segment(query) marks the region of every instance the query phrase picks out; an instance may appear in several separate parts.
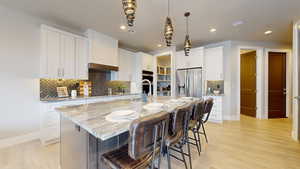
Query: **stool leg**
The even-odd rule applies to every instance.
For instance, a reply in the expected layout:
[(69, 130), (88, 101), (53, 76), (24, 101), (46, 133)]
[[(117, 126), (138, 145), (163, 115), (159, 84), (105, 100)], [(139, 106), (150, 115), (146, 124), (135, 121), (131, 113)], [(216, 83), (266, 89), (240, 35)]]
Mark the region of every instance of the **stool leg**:
[(190, 165), (190, 169), (192, 169), (192, 164), (191, 153), (190, 148), (189, 139), (187, 136), (187, 141), (188, 151), (189, 161)]
[(201, 141), (200, 133), (201, 132), (197, 131), (198, 138), (200, 150), (200, 152), (202, 152), (202, 148)]
[(197, 137), (196, 138), (196, 133), (194, 132), (197, 132), (193, 130), (192, 132), (193, 132), (194, 137), (196, 144), (199, 156), (200, 156), (200, 150)]
[(168, 146), (167, 147), (167, 159), (168, 165), (168, 169), (171, 169), (170, 156), (170, 150)]
[(207, 143), (208, 143), (208, 141), (205, 129), (204, 124), (202, 122), (202, 127), (205, 138)]
[(188, 169), (187, 162), (186, 164), (185, 156), (181, 145), (180, 148), (180, 149), (183, 160), (184, 164), (186, 169)]

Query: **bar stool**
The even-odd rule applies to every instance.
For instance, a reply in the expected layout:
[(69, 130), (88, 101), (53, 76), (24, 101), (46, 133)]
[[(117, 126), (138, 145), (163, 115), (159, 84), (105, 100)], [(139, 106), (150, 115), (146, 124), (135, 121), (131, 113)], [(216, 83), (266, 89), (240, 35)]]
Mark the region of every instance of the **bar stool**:
[(160, 155), (162, 152), (163, 145), (163, 141), (165, 137), (166, 129), (166, 124), (170, 117), (169, 113), (162, 112), (154, 115), (147, 116), (140, 119), (135, 120), (131, 123), (129, 133), (130, 131), (130, 136), (129, 140), (128, 145), (124, 146), (119, 149), (107, 153), (103, 155), (101, 159), (103, 163), (105, 168), (110, 169), (135, 169), (148, 168), (155, 169), (154, 161), (158, 155), (158, 168), (160, 168)]
[(200, 121), (203, 117), (204, 113), (204, 106), (205, 102), (204, 100), (200, 100), (195, 103), (195, 105), (191, 118), (189, 125), (189, 132), (190, 130), (193, 134), (193, 138), (191, 137), (189, 137), (190, 140), (195, 142), (189, 142), (189, 144), (196, 146), (198, 151), (199, 156), (200, 156), (201, 148), (200, 132), (199, 131), (201, 126), (200, 125)]
[(200, 128), (202, 125), (202, 128), (203, 132), (198, 132), (203, 135), (204, 135), (207, 143), (208, 143), (208, 140), (206, 132), (204, 125), (209, 119), (212, 109), (214, 103), (213, 102), (213, 98), (207, 98), (209, 99), (205, 100), (204, 112), (204, 116), (201, 118), (200, 123)]
[[(184, 163), (186, 169), (188, 169), (187, 162), (186, 164), (185, 156), (189, 157), (190, 168), (192, 169), (192, 164), (190, 148), (190, 144), (188, 144), (189, 140), (188, 133), (188, 125), (191, 113), (194, 106), (194, 104), (188, 104), (190, 105), (183, 106), (176, 109), (171, 115), (171, 119), (169, 125), (169, 134), (166, 138), (165, 144), (166, 144), (167, 157), (168, 165), (168, 169), (172, 169), (171, 168), (170, 156)], [(181, 159), (174, 155), (170, 153), (170, 150), (177, 152), (181, 154)], [(188, 152), (186, 154), (183, 150), (184, 145), (187, 145)]]

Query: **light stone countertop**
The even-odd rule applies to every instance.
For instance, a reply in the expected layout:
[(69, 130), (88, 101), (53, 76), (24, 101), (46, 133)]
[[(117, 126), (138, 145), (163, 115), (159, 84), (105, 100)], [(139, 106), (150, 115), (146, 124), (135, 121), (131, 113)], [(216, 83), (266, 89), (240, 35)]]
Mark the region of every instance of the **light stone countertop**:
[(132, 110), (136, 111), (139, 115), (141, 117), (161, 112), (162, 111), (148, 111), (142, 108), (146, 104), (155, 102), (159, 103), (163, 103), (164, 105), (163, 111), (171, 112), (175, 110), (176, 108), (185, 104), (189, 104), (199, 99), (196, 98), (192, 100), (188, 101), (187, 100), (179, 105), (172, 102), (170, 103), (171, 97), (154, 97), (147, 103), (145, 103), (140, 100), (136, 100), (132, 99), (128, 100), (123, 100), (107, 102), (103, 102), (87, 104), (82, 105), (68, 106), (57, 108), (56, 109), (62, 116), (70, 120), (84, 129), (97, 138), (102, 140), (106, 140), (113, 137), (121, 134), (128, 131), (130, 126), (131, 121), (127, 122), (121, 123), (106, 121), (104, 117), (112, 112), (120, 110)]
[(50, 103), (63, 102), (68, 101), (85, 100), (96, 99), (100, 99), (104, 100), (108, 98), (114, 98), (130, 96), (139, 96), (142, 94), (138, 94), (138, 93), (136, 94), (132, 94), (116, 95), (112, 95), (108, 96), (110, 95), (104, 96), (79, 96), (72, 98), (73, 97), (57, 98), (59, 97), (53, 98), (42, 98), (39, 100), (43, 103)]

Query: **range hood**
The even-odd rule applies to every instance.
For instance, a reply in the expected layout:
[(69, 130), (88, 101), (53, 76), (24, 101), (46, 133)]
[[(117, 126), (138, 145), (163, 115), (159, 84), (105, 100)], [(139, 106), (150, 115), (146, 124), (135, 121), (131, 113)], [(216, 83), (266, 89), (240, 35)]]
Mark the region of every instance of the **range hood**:
[(119, 67), (115, 66), (106, 65), (93, 63), (89, 63), (88, 66), (89, 70), (104, 71), (118, 71), (119, 69)]

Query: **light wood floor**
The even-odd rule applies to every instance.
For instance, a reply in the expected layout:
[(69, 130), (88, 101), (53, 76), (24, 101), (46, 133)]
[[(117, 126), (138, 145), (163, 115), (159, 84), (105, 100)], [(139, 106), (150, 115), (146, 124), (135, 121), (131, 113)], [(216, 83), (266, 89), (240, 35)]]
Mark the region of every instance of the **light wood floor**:
[[(290, 136), (291, 130), (291, 122), (287, 119), (265, 120), (257, 120), (253, 118), (242, 116), (241, 121), (230, 122), (226, 122), (222, 124), (215, 124), (211, 123), (207, 125), (207, 131), (209, 139), (209, 144), (203, 144), (203, 151), (200, 157), (198, 156), (195, 148), (193, 148), (193, 168), (196, 169), (300, 169), (300, 143), (293, 141)], [(12, 147), (0, 150), (0, 169), (58, 169), (59, 161), (59, 144), (52, 145), (44, 147), (37, 141), (32, 142)], [(173, 169), (183, 169), (185, 165), (172, 159)], [(162, 168), (166, 169), (166, 161), (163, 160)]]

